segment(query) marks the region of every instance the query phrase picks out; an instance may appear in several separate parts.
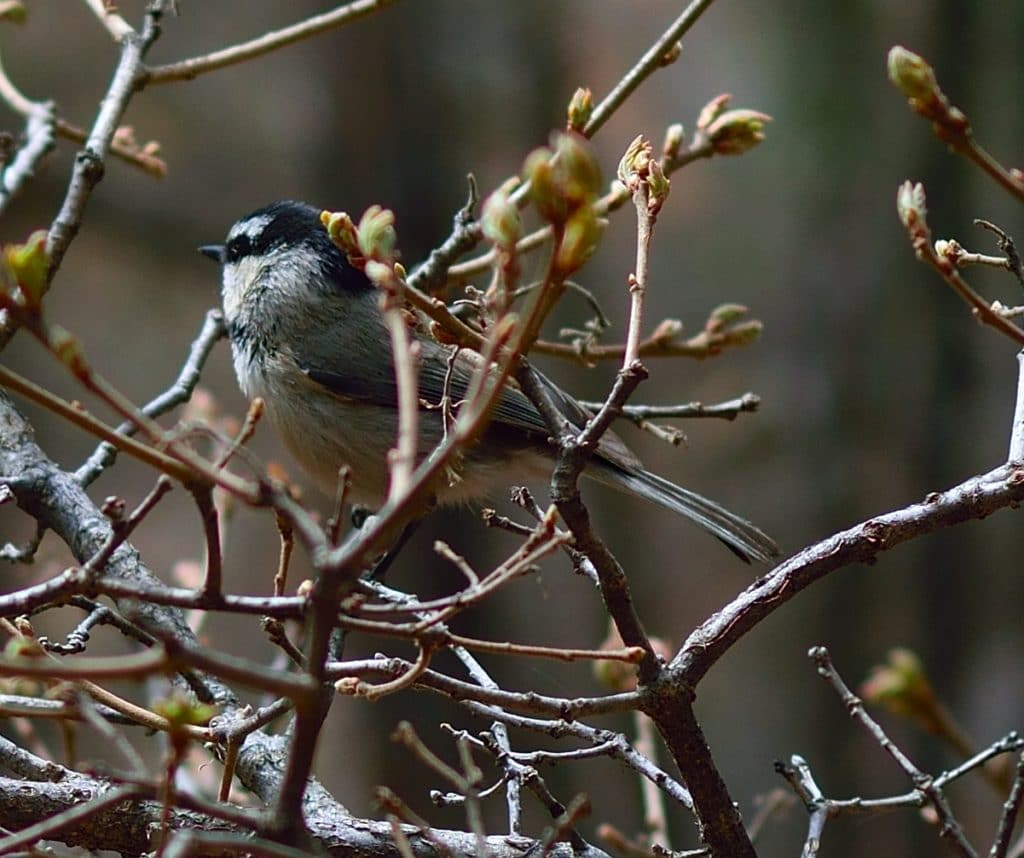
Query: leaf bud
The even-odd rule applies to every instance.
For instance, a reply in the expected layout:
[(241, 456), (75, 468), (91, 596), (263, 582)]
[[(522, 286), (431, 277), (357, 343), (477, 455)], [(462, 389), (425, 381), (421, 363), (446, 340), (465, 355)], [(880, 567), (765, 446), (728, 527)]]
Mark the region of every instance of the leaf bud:
[(732, 97), (731, 94), (720, 94), (714, 98), (703, 107), (698, 117), (696, 126), (699, 131), (704, 131), (720, 114), (724, 112), (728, 104)]
[(565, 224), (563, 237), (558, 249), (554, 265), (562, 276), (567, 276), (582, 267), (597, 248), (607, 221), (597, 216), (591, 206), (584, 206), (577, 209)]
[(31, 311), (38, 311), (43, 296), (47, 288), (50, 259), (46, 249), (47, 234), (45, 230), (37, 230), (30, 235), (25, 243), (7, 245), (4, 249), (4, 259), (20, 290), (25, 308)]
[(347, 212), (338, 212), (322, 211), (320, 217), (321, 223), (325, 226), (332, 241), (349, 256), (360, 256), (356, 226)]
[(394, 213), (390, 210), (375, 204), (370, 206), (362, 216), (358, 228), (358, 246), (362, 256), (368, 259), (383, 260), (390, 260), (394, 254), (397, 237), (394, 227)]
[(906, 97), (920, 101), (929, 101), (941, 95), (933, 69), (922, 57), (898, 45), (890, 49), (887, 59), (888, 74), (890, 79)]
[(925, 190), (921, 183), (913, 183), (908, 180), (900, 185), (897, 196), (897, 209), (900, 220), (907, 228), (915, 227), (920, 223), (924, 223), (927, 215)]
[(483, 204), (480, 220), (484, 235), (488, 240), (501, 247), (506, 248), (513, 248), (521, 233), (521, 222), (516, 204), (510, 199), (508, 182), (489, 195)]
[(567, 129), (571, 131), (582, 132), (593, 112), (593, 102), (591, 89), (581, 87), (576, 89), (569, 103), (567, 110)]
[(721, 155), (738, 155), (750, 150), (762, 142), (765, 138), (763, 131), (765, 123), (771, 121), (771, 117), (758, 111), (746, 109), (734, 109), (720, 114), (706, 127), (705, 132), (710, 140), (714, 151)]

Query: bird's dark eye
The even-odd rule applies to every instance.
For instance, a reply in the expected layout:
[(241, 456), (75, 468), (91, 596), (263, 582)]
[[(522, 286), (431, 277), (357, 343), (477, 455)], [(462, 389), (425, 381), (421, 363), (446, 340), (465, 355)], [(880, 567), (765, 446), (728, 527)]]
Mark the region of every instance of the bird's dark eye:
[(227, 243), (225, 251), (225, 259), (228, 263), (237, 261), (251, 252), (251, 242), (249, 236), (243, 234), (233, 238)]

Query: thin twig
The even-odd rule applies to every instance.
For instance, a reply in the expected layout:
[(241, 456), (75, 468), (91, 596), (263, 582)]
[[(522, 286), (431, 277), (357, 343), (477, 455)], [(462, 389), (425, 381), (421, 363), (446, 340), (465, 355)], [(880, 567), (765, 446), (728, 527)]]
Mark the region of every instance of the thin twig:
[[(645, 828), (651, 843), (655, 848), (669, 849), (668, 822), (665, 794), (659, 786), (647, 778), (641, 777), (640, 782)], [(636, 733), (634, 744), (636, 751), (654, 762), (656, 749), (654, 724), (648, 716), (641, 712), (634, 712), (633, 717)]]
[(159, 36), (164, 0), (158, 0), (148, 5), (142, 34), (128, 33), (120, 37), (121, 55), (111, 83), (101, 102), (95, 121), (84, 146), (77, 156), (74, 171), (59, 213), (50, 226), (47, 238), (46, 249), (50, 263), (49, 280), (55, 274), (67, 249), (77, 234), (92, 190), (103, 176), (105, 160), (122, 118), (132, 97), (137, 90), (145, 55)]
[(1018, 759), (1017, 765), (1011, 789), (1004, 803), (995, 838), (989, 853), (989, 858), (1005, 858), (1010, 845), (1011, 836), (1024, 799), (1024, 753)]
[[(188, 401), (198, 384), (203, 367), (217, 341), (224, 336), (225, 330), (222, 312), (218, 310), (212, 310), (207, 313), (200, 331), (190, 346), (189, 354), (173, 384), (166, 390), (141, 408), (141, 412), (151, 418), (159, 417), (178, 405)], [(75, 479), (84, 487), (90, 485), (106, 467), (110, 466), (116, 459), (117, 447), (104, 441), (75, 473)], [(132, 436), (137, 433), (138, 427), (134, 422), (126, 421), (117, 427), (116, 431), (119, 435)]]
[(452, 232), (439, 247), (432, 251), (426, 261), (414, 269), (408, 278), (408, 283), (411, 288), (430, 294), (440, 291), (445, 285), (451, 265), (460, 256), (473, 248), (482, 236), (479, 225), (474, 222), (473, 217), (478, 200), (478, 194), (475, 178), (471, 175), (467, 175), (468, 195), (464, 206), (454, 215)]
[(950, 102), (939, 86), (933, 70), (925, 60), (901, 46), (893, 46), (888, 57), (890, 78), (907, 96), (912, 109), (931, 122), (931, 129), (937, 138), (948, 145), (951, 151), (958, 153), (974, 163), (1019, 201), (1024, 201), (1024, 182), (1019, 171), (1007, 169), (978, 143), (967, 116)]
[[(167, 163), (156, 154), (159, 150), (159, 143), (150, 142), (140, 146), (132, 140), (116, 135), (110, 142), (109, 154), (127, 163), (140, 169), (145, 173), (155, 179), (164, 179), (168, 171)], [(82, 145), (88, 138), (88, 133), (76, 125), (58, 116), (55, 125), (57, 136)]]
[(0, 98), (26, 119), (24, 137), (25, 141), (11, 162), (3, 166), (0, 176), (0, 214), (4, 211), (9, 203), (24, 186), (42, 159), (53, 147), (56, 121), (54, 104), (50, 102), (35, 102), (25, 97), (17, 90), (0, 64)]
[(155, 66), (145, 70), (142, 81), (143, 85), (152, 85), (192, 79), (202, 74), (241, 63), (329, 30), (355, 21), (390, 5), (397, 0), (356, 0), (343, 4), (329, 12), (313, 16), (295, 24), (270, 32), (260, 37), (200, 56), (164, 65)]
[(684, 36), (711, 4), (714, 0), (694, 0), (689, 5), (672, 24), (651, 46), (634, 66), (618, 81), (611, 91), (594, 109), (583, 131), (584, 136), (591, 138), (642, 82), (664, 64), (664, 59), (679, 40)]
[[(413, 678), (418, 688), (443, 694), (459, 702), (474, 701), (534, 715), (559, 718), (578, 718), (624, 711), (635, 708), (639, 698), (635, 692), (625, 692), (598, 697), (565, 698), (553, 697), (532, 692), (507, 691), (494, 684), (489, 685), (467, 682), (433, 670), (422, 669)], [(405, 678), (415, 666), (406, 660), (395, 658), (377, 658), (363, 661), (329, 662), (326, 673), (329, 679), (335, 679), (339, 692), (361, 694), (363, 689), (357, 680), (362, 677)]]
[(926, 219), (927, 212), (924, 186), (919, 183), (915, 185), (909, 181), (900, 186), (897, 198), (897, 207), (900, 218), (906, 228), (917, 257), (931, 266), (971, 308), (972, 312), (979, 321), (993, 327), (1020, 345), (1024, 345), (1024, 331), (1001, 315), (964, 280), (952, 259), (940, 255), (936, 250), (932, 240), (932, 234)]
[(1024, 350), (1017, 353), (1018, 371), (1016, 398), (1013, 419), (1011, 428), (1007, 463), (1016, 464), (1024, 464)]
[[(717, 403), (705, 404), (698, 401), (676, 405), (663, 406), (639, 404), (625, 404), (621, 410), (621, 417), (636, 423), (651, 419), (677, 418), (681, 419), (698, 418), (713, 418), (733, 420), (741, 413), (753, 413), (759, 409), (761, 402), (760, 397), (753, 393), (745, 393), (738, 397)], [(594, 401), (578, 401), (582, 407), (594, 414), (603, 403)]]
[(992, 222), (979, 218), (975, 218), (973, 223), (995, 234), (998, 248), (1005, 254), (1005, 261), (1007, 269), (1017, 278), (1018, 282), (1024, 284), (1024, 264), (1013, 240), (1006, 232)]
[(935, 779), (918, 768), (885, 733), (880, 726), (866, 711), (861, 700), (854, 695), (835, 668), (826, 649), (819, 646), (812, 648), (809, 654), (815, 663), (820, 676), (825, 679), (840, 697), (849, 715), (869, 733), (882, 749), (886, 751), (911, 780), (916, 788), (924, 794), (934, 809), (941, 826), (939, 833), (963, 858), (977, 858), (977, 854), (967, 839), (940, 787), (936, 785)]
[(135, 30), (122, 16), (118, 14), (114, 5), (106, 0), (84, 0), (85, 4), (95, 15), (107, 30), (114, 41), (120, 44), (127, 37), (136, 36)]
[(99, 708), (93, 701), (92, 692), (93, 683), (83, 684), (83, 690), (87, 693), (80, 693), (75, 697), (74, 702), (83, 721), (87, 723), (107, 742), (110, 747), (116, 748), (126, 760), (134, 777), (140, 778), (146, 775), (146, 767), (144, 761), (123, 733), (115, 730), (106, 718), (100, 713)]

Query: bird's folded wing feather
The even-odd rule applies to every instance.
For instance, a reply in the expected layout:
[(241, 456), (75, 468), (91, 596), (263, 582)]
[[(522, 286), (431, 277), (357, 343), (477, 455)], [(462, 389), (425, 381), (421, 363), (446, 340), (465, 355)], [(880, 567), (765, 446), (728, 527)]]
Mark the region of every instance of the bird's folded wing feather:
[[(365, 367), (322, 366), (313, 361), (300, 361), (300, 366), (311, 380), (339, 397), (390, 407), (397, 407), (397, 383), (388, 364), (384, 374), (368, 374)], [(475, 353), (461, 350), (449, 373), (448, 364), (449, 350), (439, 345), (421, 341), (424, 356), (418, 367), (418, 390), (421, 401), (435, 406), (447, 392), (455, 403), (465, 398), (473, 373), (481, 361)], [(550, 436), (550, 431), (540, 414), (513, 380), (506, 385), (492, 412), (491, 421), (543, 437)], [(538, 371), (538, 379), (562, 415), (576, 428), (581, 428), (591, 415), (571, 397)], [(612, 464), (629, 472), (642, 467), (638, 459), (614, 433), (606, 432), (598, 447), (598, 455)]]

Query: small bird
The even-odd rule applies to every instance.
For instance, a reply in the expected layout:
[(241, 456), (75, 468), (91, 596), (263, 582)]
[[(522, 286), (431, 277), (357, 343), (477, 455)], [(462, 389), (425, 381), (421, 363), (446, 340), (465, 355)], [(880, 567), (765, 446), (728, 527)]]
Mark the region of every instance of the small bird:
[[(303, 469), (328, 493), (333, 493), (341, 466), (350, 467), (350, 499), (373, 509), (384, 503), (388, 479), (387, 455), (397, 436), (397, 391), (390, 340), (374, 286), (330, 239), (316, 207), (301, 202), (278, 201), (242, 217), (230, 229), (224, 244), (201, 246), (200, 252), (221, 264), (223, 309), (239, 386), (248, 398), (262, 397), (270, 420)], [(549, 480), (554, 460), (549, 428), (531, 402), (512, 381), (505, 386), (482, 436), (459, 460), (457, 476), (438, 492), (440, 504), (479, 500), (508, 485)], [(779, 552), (774, 542), (755, 526), (712, 501), (648, 471), (617, 435), (606, 431), (584, 472), (586, 477), (679, 513), (709, 531), (745, 561), (768, 561)], [(419, 344), (418, 382), (420, 402), (438, 404), (444, 392), (451, 350), (417, 328), (413, 334)], [(425, 457), (444, 437), (441, 411), (424, 408), (417, 421), (419, 457)], [(548, 379), (539, 377), (567, 421), (580, 428), (590, 416), (577, 402)], [(466, 392), (475, 362), (459, 353), (451, 373), (449, 391), (456, 402)]]

